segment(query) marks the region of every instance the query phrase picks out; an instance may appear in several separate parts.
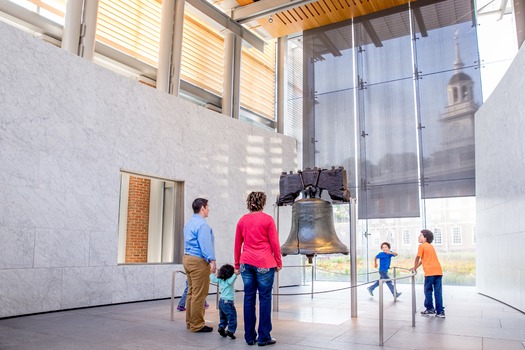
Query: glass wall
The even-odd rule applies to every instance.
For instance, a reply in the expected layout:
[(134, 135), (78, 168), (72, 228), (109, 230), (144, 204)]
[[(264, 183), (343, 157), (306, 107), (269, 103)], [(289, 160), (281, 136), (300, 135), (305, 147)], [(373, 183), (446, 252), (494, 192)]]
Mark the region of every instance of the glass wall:
[[(482, 102), (475, 10), (471, 1), (448, 0), (433, 3), (419, 2), (304, 32), (302, 38), (290, 39), (292, 48), (302, 47), (302, 58), (296, 52), (288, 59), (303, 78), (291, 77), (289, 84), (292, 91), (302, 91), (303, 167), (316, 167), (344, 166), (349, 176), (348, 181), (352, 196), (357, 198), (358, 214), (357, 246), (359, 281), (376, 279), (373, 261), (383, 241), (388, 241), (399, 255), (391, 265), (407, 268), (412, 267), (418, 244), (417, 238), (423, 227), (436, 232), (435, 246), (445, 271), (444, 283), (474, 284), (475, 206), (474, 115)], [(340, 237), (349, 237), (349, 224), (344, 215), (335, 210), (337, 232)], [(317, 261), (324, 271), (330, 270), (330, 259), (338, 266), (346, 258), (318, 256)], [(301, 110), (297, 106), (298, 96), (292, 96), (290, 113)], [(325, 273), (324, 278), (338, 278)]]

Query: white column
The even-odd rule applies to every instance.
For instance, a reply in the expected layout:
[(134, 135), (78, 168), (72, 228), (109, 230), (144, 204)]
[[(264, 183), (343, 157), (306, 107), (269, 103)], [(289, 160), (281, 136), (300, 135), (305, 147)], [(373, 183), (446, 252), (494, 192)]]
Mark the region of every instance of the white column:
[(90, 61), (93, 61), (95, 49), (95, 39), (98, 11), (99, 0), (84, 0), (84, 9), (82, 25), (82, 29), (80, 37), (80, 47), (79, 56), (80, 56)]
[(183, 32), (184, 14), (185, 0), (175, 0), (175, 13), (173, 34), (172, 51), (172, 56), (170, 77), (170, 93), (174, 95), (179, 96), (180, 88), (180, 81), (181, 59), (182, 44)]
[(170, 68), (173, 43), (174, 18), (175, 10), (175, 0), (162, 0), (162, 6), (159, 50), (159, 58), (157, 70), (156, 87), (159, 90), (169, 93), (170, 75)]
[(62, 36), (61, 48), (65, 50), (78, 56), (79, 46), (82, 14), (83, 0), (69, 0), (66, 4), (65, 16), (64, 21), (64, 28)]

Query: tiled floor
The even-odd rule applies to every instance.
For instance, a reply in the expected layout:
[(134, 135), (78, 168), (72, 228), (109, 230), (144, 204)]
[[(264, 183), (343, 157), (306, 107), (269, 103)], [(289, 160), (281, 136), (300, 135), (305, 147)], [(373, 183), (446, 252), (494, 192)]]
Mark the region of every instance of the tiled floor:
[[(525, 315), (505, 305), (476, 293), (474, 287), (443, 286), (447, 319), (440, 319), (416, 315), (416, 327), (411, 327), (411, 313), (410, 286), (402, 285), (397, 287), (403, 294), (395, 304), (386, 288), (384, 319), (384, 347), (379, 347), (378, 296), (370, 297), (364, 287), (358, 288), (358, 318), (350, 318), (350, 290), (311, 295), (279, 296), (279, 311), (273, 313), (273, 328), (272, 335), (278, 342), (269, 349), (359, 349), (440, 349), (525, 350)], [(239, 319), (239, 327), (236, 340), (220, 337), (216, 331), (218, 314), (214, 307), (215, 296), (207, 298), (212, 306), (206, 313), (207, 322), (214, 327), (214, 333), (202, 334), (190, 333), (185, 327), (185, 313), (176, 311), (174, 321), (170, 319), (170, 300), (162, 300), (83, 309), (12, 318), (0, 320), (0, 350), (53, 349), (91, 350), (140, 349), (149, 350), (172, 349), (254, 349), (243, 342), (242, 293), (238, 293), (236, 302)], [(316, 292), (340, 288), (342, 284), (326, 283), (316, 283)], [(280, 293), (309, 293), (310, 287), (281, 288)], [(423, 296), (422, 286), (416, 285), (418, 313), (421, 309)]]

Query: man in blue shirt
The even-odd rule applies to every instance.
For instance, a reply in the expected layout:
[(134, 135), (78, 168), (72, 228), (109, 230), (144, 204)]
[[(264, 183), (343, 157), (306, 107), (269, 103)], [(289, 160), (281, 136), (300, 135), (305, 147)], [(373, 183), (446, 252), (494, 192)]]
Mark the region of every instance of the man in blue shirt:
[(187, 275), (188, 287), (186, 309), (186, 327), (192, 332), (211, 332), (213, 328), (205, 325), (204, 315), (205, 311), (204, 303), (209, 291), (210, 278), (209, 275), (216, 272), (216, 261), (214, 247), (214, 238), (212, 229), (206, 221), (209, 211), (208, 200), (203, 198), (198, 198), (193, 201), (192, 206), (194, 214), (184, 227), (184, 248), (183, 265)]

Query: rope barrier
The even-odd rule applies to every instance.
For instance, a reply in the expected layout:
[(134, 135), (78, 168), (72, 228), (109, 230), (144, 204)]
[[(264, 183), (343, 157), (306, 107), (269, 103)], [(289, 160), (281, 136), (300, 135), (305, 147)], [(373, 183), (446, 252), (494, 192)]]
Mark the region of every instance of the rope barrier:
[[(322, 291), (311, 292), (293, 293), (272, 293), (272, 296), (300, 296), (304, 295), (323, 294), (341, 291), (359, 287), (377, 282), (379, 279), (374, 280), (358, 284), (354, 286), (345, 287), (341, 288), (333, 289)], [(282, 266), (285, 267), (311, 267), (314, 265), (293, 265), (291, 266)], [(360, 274), (363, 275), (369, 275), (378, 273), (378, 270), (373, 272)], [(235, 289), (235, 292), (244, 292), (244, 289)], [(187, 274), (182, 271), (174, 271), (177, 273), (181, 273), (185, 275)], [(218, 285), (210, 282), (210, 285), (217, 287)], [(386, 279), (382, 281), (391, 281), (394, 279)], [(397, 267), (399, 269), (410, 270), (405, 268)], [(400, 279), (403, 277), (399, 277), (395, 279)], [(408, 277), (410, 276), (405, 276)]]

